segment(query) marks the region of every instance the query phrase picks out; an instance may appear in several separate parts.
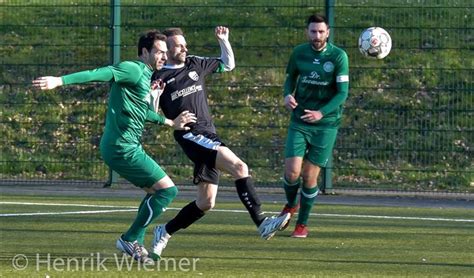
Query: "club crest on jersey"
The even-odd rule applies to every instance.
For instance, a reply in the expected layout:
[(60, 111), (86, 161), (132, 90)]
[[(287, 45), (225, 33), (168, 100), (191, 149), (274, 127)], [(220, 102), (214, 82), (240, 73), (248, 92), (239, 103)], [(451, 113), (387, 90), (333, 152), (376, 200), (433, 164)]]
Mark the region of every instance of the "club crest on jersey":
[(188, 73), (188, 75), (193, 81), (197, 81), (199, 80), (199, 76), (197, 72), (196, 71), (192, 71)]
[(328, 61), (329, 62), (325, 62), (323, 66), (324, 71), (327, 72), (332, 72), (334, 69), (334, 64), (332, 62)]

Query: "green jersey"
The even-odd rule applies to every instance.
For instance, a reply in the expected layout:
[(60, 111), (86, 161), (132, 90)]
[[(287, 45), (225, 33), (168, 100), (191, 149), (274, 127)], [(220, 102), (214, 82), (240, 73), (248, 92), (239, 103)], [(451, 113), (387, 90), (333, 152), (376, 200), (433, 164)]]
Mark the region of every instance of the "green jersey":
[(167, 175), (161, 168), (143, 149), (141, 145), (141, 138), (144, 127), (146, 121), (162, 124), (165, 122), (165, 118), (154, 111), (153, 98), (157, 96), (157, 92), (151, 91), (150, 83), (152, 70), (149, 66), (140, 61), (127, 61), (116, 65), (70, 74), (62, 77), (63, 85), (78, 83), (84, 83), (92, 81), (113, 81), (109, 95), (108, 108), (105, 127), (100, 146), (100, 150), (105, 163), (124, 178), (139, 187), (150, 187)]
[(83, 83), (93, 81), (113, 81), (109, 95), (108, 108), (104, 133), (102, 138), (101, 145), (108, 146), (122, 146), (120, 147), (135, 146), (140, 144), (145, 122), (146, 120), (152, 122), (164, 124), (164, 117), (155, 113), (151, 108), (151, 93), (150, 82), (152, 73), (152, 69), (142, 62), (138, 61), (128, 61), (122, 62), (117, 65), (105, 67), (93, 70), (80, 72), (68, 75), (62, 77), (64, 84)]
[(105, 128), (102, 140), (102, 144), (112, 145), (133, 144), (135, 145), (140, 144), (145, 122), (149, 108), (150, 98), (150, 82), (153, 71), (146, 65), (139, 61), (121, 62), (116, 66), (110, 66), (114, 77), (109, 97)]
[[(284, 86), (284, 96), (294, 94), (298, 106), (293, 110), (290, 123), (298, 125), (320, 127), (338, 127), (342, 116), (343, 105), (348, 95), (349, 85), (349, 68), (348, 57), (344, 50), (330, 43), (321, 51), (315, 51), (309, 42), (295, 47), (291, 55), (286, 71), (286, 78)], [(305, 114), (304, 109), (316, 111), (318, 110), (323, 114), (323, 118), (319, 121), (315, 123), (307, 123), (299, 118)]]

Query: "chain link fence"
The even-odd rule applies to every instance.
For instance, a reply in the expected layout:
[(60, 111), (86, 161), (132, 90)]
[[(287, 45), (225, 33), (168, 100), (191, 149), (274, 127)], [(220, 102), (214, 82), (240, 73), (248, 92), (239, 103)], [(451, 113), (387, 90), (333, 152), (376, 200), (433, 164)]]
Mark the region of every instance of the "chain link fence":
[[(473, 136), (474, 132), (474, 37), (473, 2), (466, 0), (435, 0), (351, 1), (334, 1), (334, 43), (346, 49), (350, 60), (350, 93), (334, 154), (333, 179), (335, 188), (474, 192)], [(108, 90), (108, 84), (92, 84), (65, 87), (51, 92), (32, 91), (30, 81), (40, 75), (59, 75), (111, 64), (111, 2), (95, 0), (71, 1), (50, 0), (35, 1), (0, 0), (0, 106), (0, 137), (3, 145), (0, 154), (0, 179), (4, 182), (106, 182), (109, 171), (100, 158), (98, 147), (104, 122)], [(154, 28), (180, 27), (184, 30), (191, 54), (206, 56), (219, 56), (220, 50), (213, 33), (215, 25), (227, 25), (231, 32), (231, 42), (235, 52), (237, 67), (233, 72), (213, 76), (208, 80), (209, 100), (220, 137), (249, 165), (260, 186), (280, 186), (283, 169), (283, 153), (288, 115), (282, 105), (282, 88), (285, 68), (292, 48), (305, 40), (305, 20), (312, 12), (324, 13), (326, 1), (281, 0), (277, 1), (170, 1), (127, 1), (121, 0), (120, 60), (136, 59), (136, 40), (141, 32)], [(142, 139), (145, 147), (178, 184), (191, 184), (192, 165), (173, 141), (171, 130), (149, 125)], [(357, 51), (357, 39), (362, 30), (371, 26), (381, 26), (391, 34), (393, 45), (391, 54), (383, 60), (367, 60)], [(230, 184), (230, 179), (223, 178), (223, 185)]]

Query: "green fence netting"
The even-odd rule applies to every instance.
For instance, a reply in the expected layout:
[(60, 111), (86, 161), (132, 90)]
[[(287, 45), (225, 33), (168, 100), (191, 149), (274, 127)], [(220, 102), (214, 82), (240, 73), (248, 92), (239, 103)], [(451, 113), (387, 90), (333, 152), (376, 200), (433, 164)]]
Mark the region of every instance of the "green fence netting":
[[(474, 192), (473, 138), (474, 134), (474, 2), (466, 0), (436, 0), (350, 1), (334, 1), (334, 42), (346, 49), (350, 59), (350, 95), (346, 105), (345, 116), (334, 151), (333, 179), (335, 188), (356, 188)], [(111, 1), (67, 1), (53, 0), (35, 1), (0, 0), (0, 104), (2, 108), (0, 115), (0, 179), (4, 182), (106, 182), (109, 171), (100, 158), (98, 147), (105, 117), (108, 84), (97, 84), (65, 87), (51, 92), (36, 92), (29, 86), (32, 79), (41, 75), (59, 75), (111, 64)], [(136, 57), (136, 41), (140, 32), (153, 28), (181, 27), (185, 32), (191, 53), (206, 56), (218, 56), (220, 51), (213, 34), (214, 26), (225, 25), (231, 29), (231, 42), (235, 52), (237, 67), (233, 72), (211, 77), (208, 82), (210, 92), (209, 100), (220, 137), (249, 165), (259, 186), (280, 186), (283, 169), (283, 153), (288, 115), (282, 105), (282, 88), (285, 67), (292, 48), (305, 40), (305, 21), (310, 13), (325, 11), (325, 1), (286, 0), (282, 1), (121, 1), (120, 48), (122, 61)], [(143, 139), (145, 147), (178, 184), (191, 184), (192, 165), (173, 141), (171, 130), (149, 125)], [(391, 34), (393, 45), (391, 54), (383, 60), (367, 60), (357, 50), (357, 39), (361, 31), (369, 26), (381, 26)], [(223, 178), (223, 185), (230, 184), (230, 179)]]

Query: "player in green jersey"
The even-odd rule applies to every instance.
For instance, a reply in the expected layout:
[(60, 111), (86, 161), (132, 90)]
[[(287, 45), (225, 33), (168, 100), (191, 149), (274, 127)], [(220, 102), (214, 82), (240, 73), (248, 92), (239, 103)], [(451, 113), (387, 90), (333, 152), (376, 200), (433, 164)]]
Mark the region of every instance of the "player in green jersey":
[(141, 36), (138, 43), (138, 60), (121, 62), (117, 65), (103, 67), (92, 70), (79, 72), (59, 77), (50, 76), (40, 77), (33, 81), (33, 86), (42, 90), (49, 90), (63, 85), (74, 84), (96, 81), (110, 81), (112, 85), (109, 96), (105, 128), (100, 145), (101, 155), (107, 165), (134, 185), (143, 189), (147, 194), (140, 204), (136, 218), (130, 227), (117, 241), (116, 245), (118, 249), (140, 261), (150, 261), (147, 250), (143, 246), (144, 237), (147, 226), (163, 212), (176, 196), (178, 191), (174, 183), (155, 161), (145, 152), (141, 144), (141, 139), (145, 121), (173, 127), (177, 129), (188, 129), (185, 124), (195, 122), (194, 114), (184, 111), (172, 121), (156, 113), (156, 103), (154, 99), (164, 87), (162, 83), (150, 84), (151, 77), (154, 70), (159, 69), (163, 66), (167, 58), (166, 36), (154, 29)]
[[(325, 167), (332, 153), (343, 110), (343, 105), (347, 99), (349, 87), (349, 71), (348, 58), (345, 51), (328, 42), (329, 26), (326, 17), (319, 15), (311, 15), (307, 21), (307, 34), (309, 41), (294, 48), (289, 60), (286, 71), (286, 79), (284, 85), (284, 104), (291, 112), (291, 116), (285, 149), (285, 162), (284, 185), (287, 201), (282, 213), (288, 213), (292, 215), (299, 210), (295, 229), (291, 236), (304, 239), (308, 234), (307, 224), (309, 215), (318, 193), (317, 181), (321, 167)], [(297, 197), (300, 186), (301, 190), (299, 201)]]

